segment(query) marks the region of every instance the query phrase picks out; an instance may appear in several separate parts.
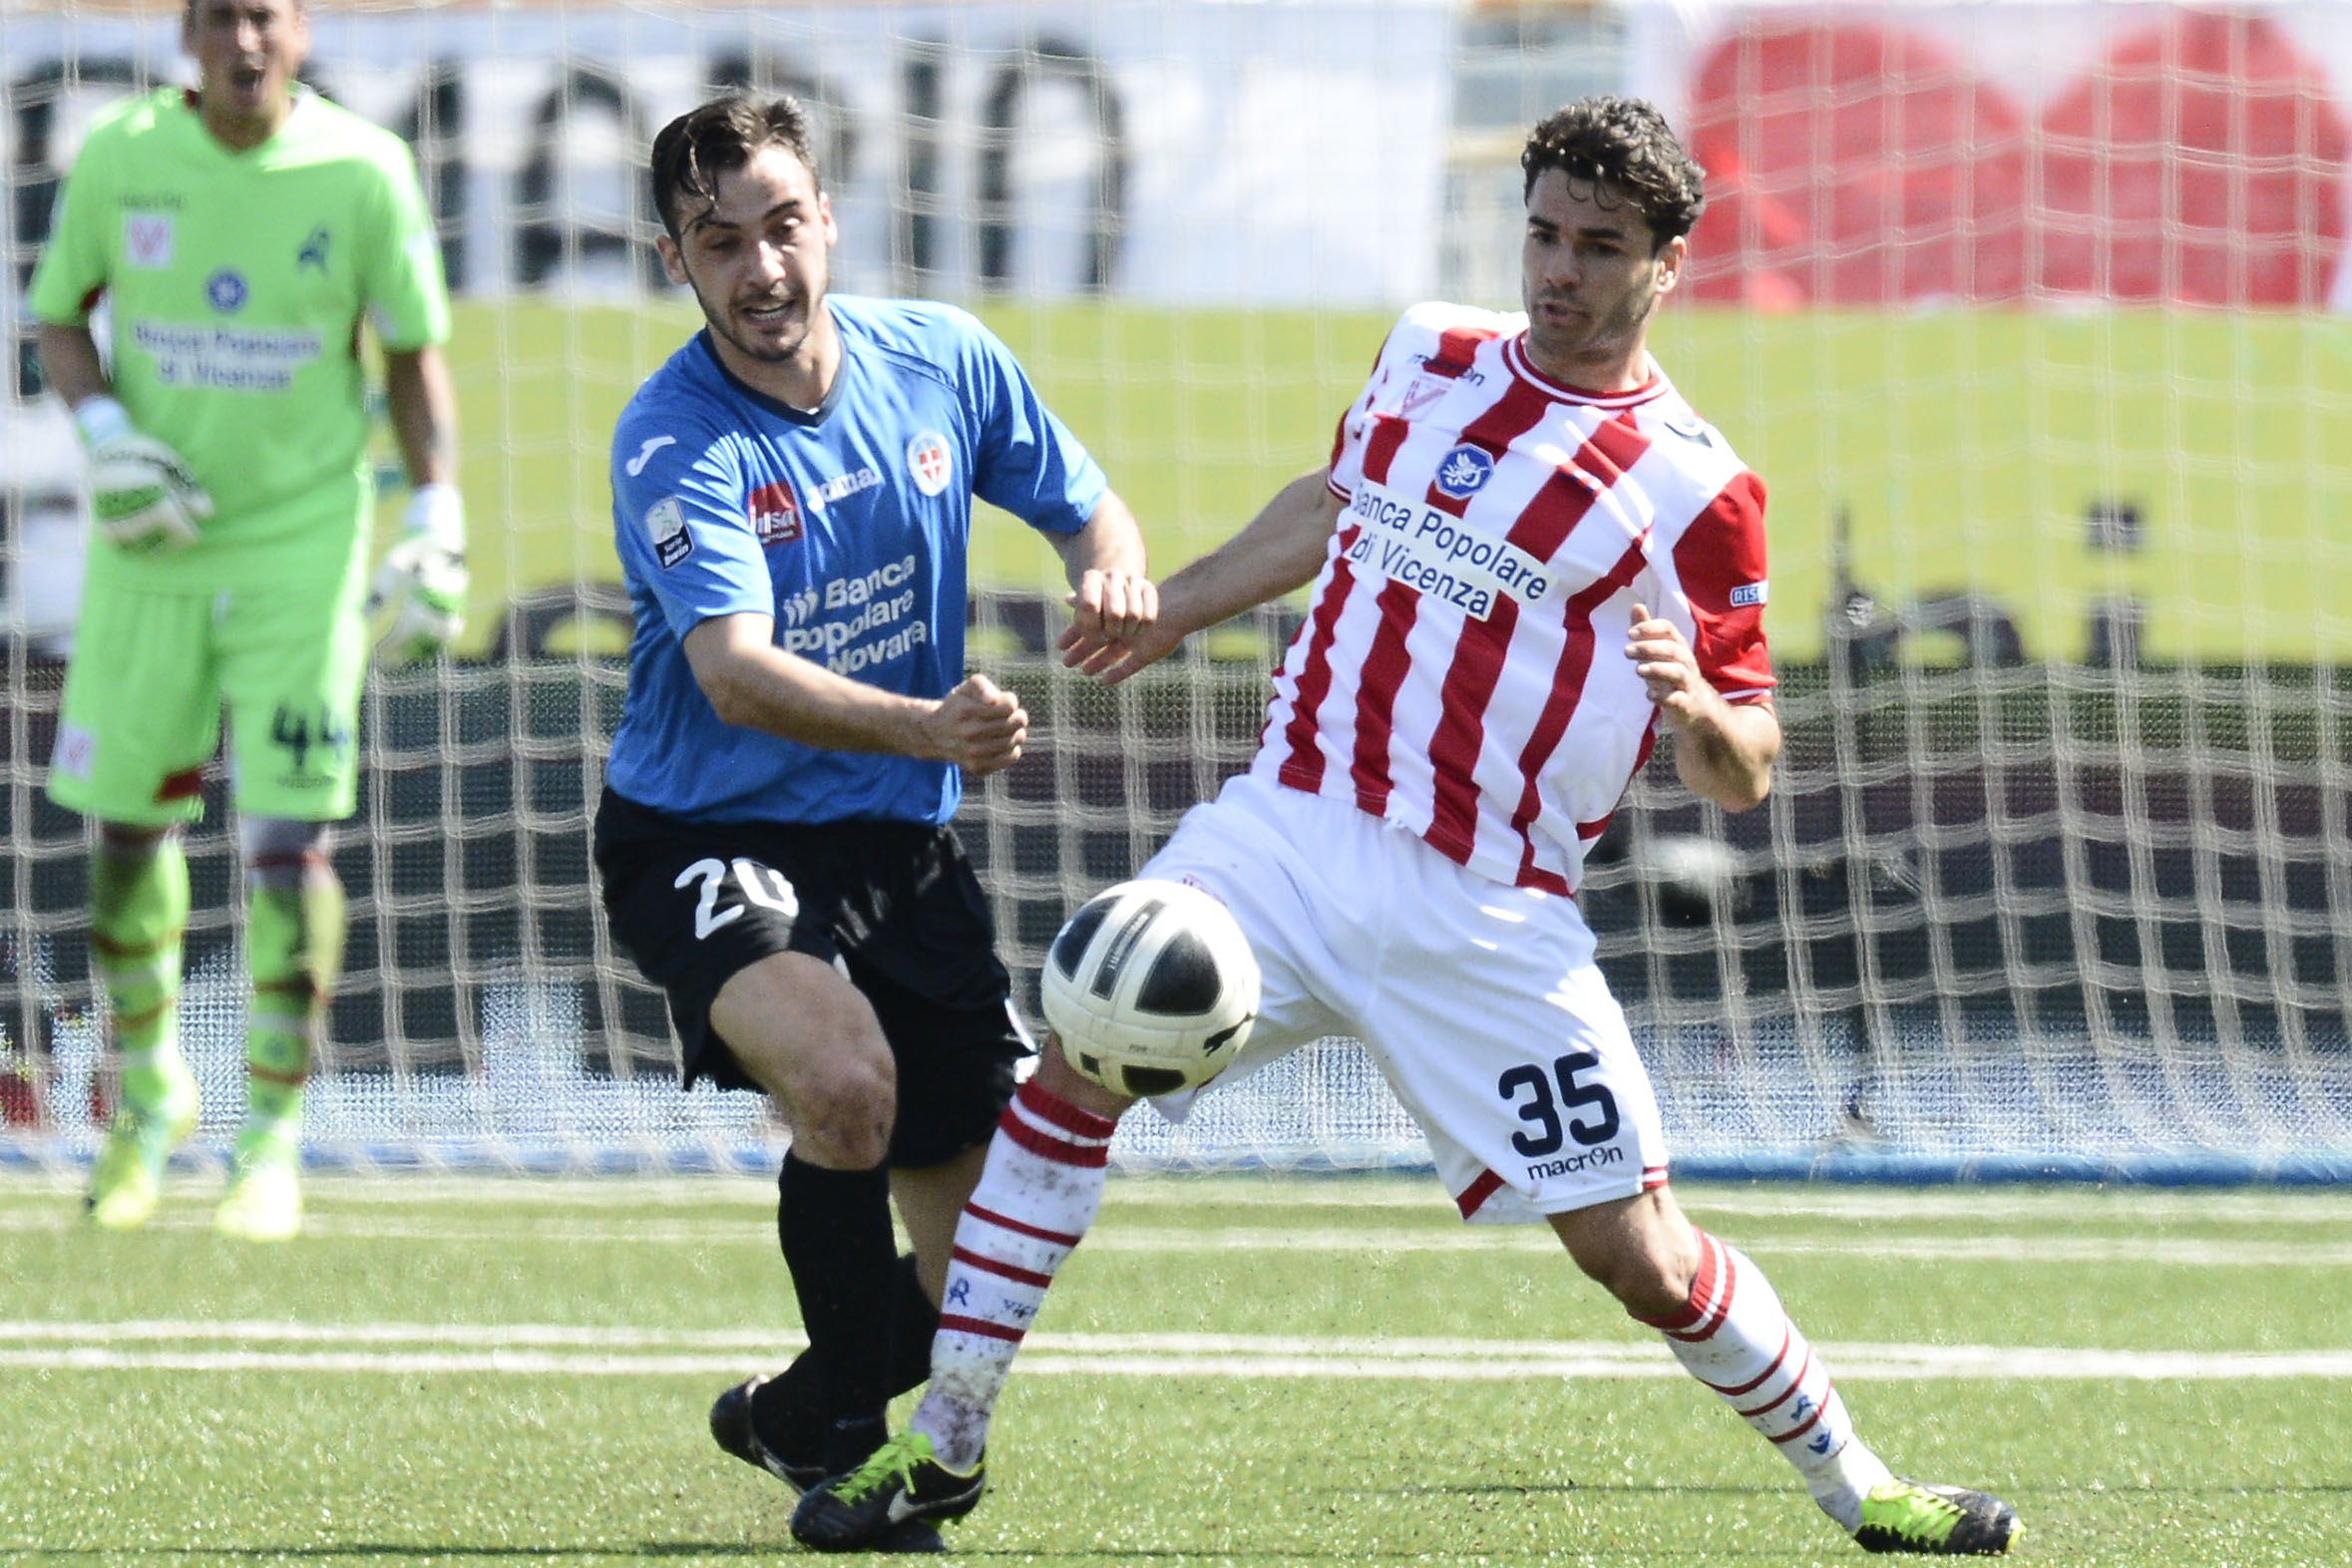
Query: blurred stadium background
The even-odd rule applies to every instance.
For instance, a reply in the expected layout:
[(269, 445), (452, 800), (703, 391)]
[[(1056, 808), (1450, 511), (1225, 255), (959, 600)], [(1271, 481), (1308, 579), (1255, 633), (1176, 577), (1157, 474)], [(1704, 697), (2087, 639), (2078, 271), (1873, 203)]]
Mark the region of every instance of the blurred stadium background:
[[(586, 1169), (766, 1168), (778, 1135), (750, 1096), (676, 1091), (666, 1019), (597, 925), (585, 835), (625, 674), (604, 466), (611, 416), (697, 322), (652, 267), (642, 154), (654, 129), (719, 83), (791, 89), (815, 106), (843, 233), (835, 286), (966, 302), (1007, 337), (1146, 522), (1162, 572), (1218, 541), (1288, 476), (1315, 465), (1396, 308), (1426, 296), (1515, 305), (1519, 137), (1541, 113), (1589, 90), (1635, 91), (1664, 105), (1711, 175), (1692, 282), (1654, 337), (1661, 362), (1770, 487), (1772, 634), (1789, 742), (1771, 803), (1737, 819), (1694, 804), (1655, 766), (1612, 825), (1584, 898), (1690, 1174), (2351, 1179), (2352, 1137), (2352, 268), (2345, 265), (2352, 10), (2341, 5), (1487, 3), (1464, 0), (733, 6), (560, 1), (417, 6), (314, 4), (314, 84), (413, 140), (455, 290), (476, 601), (461, 658), (370, 685), (362, 807), (338, 854), (355, 915), (346, 979), (310, 1111), (310, 1154), (331, 1163)], [(80, 928), (83, 826), (41, 797), (84, 535), (70, 425), (41, 387), (18, 297), (90, 114), (140, 84), (183, 79), (175, 4), (0, 3), (0, 310), (17, 353), (0, 395), (0, 1161), (64, 1166), (89, 1155), (113, 1093)], [(1031, 1017), (1040, 948), (1083, 895), (1130, 872), (1183, 810), (1245, 761), (1292, 611), (1270, 607), (1112, 695), (1064, 677), (1043, 654), (1059, 618), (1050, 555), (1001, 517), (977, 530), (974, 661), (1017, 686), (1043, 724), (1031, 756), (970, 797), (960, 827), (985, 871)], [(1131, 1164), (1410, 1165), (1419, 1141), (1353, 1047), (1336, 1040), (1209, 1098), (1183, 1128), (1132, 1117), (1118, 1151)], [(185, 1030), (216, 1140), (236, 1117), (241, 1003), (222, 778), (190, 845), (197, 889)]]

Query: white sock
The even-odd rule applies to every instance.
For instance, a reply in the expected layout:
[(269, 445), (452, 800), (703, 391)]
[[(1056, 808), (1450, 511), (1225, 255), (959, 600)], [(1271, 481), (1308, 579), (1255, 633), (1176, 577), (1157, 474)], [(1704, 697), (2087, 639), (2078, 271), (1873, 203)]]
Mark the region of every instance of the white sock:
[(1763, 1272), (1744, 1255), (1700, 1230), (1701, 1262), (1687, 1305), (1664, 1318), (1640, 1320), (1659, 1330), (1686, 1371), (1710, 1387), (1802, 1473), (1815, 1502), (1849, 1531), (1858, 1527), (1861, 1498), (1888, 1474), (1886, 1468), (1854, 1435), (1852, 1421), (1824, 1367), (1786, 1313)]
[(1860, 1527), (1860, 1503), (1874, 1487), (1893, 1477), (1890, 1469), (1856, 1436), (1850, 1438), (1827, 1459), (1803, 1470), (1807, 1487), (1816, 1504), (1850, 1533)]
[(931, 1379), (909, 1426), (930, 1436), (938, 1462), (968, 1472), (981, 1457), (994, 1402), (1056, 1271), (1092, 1223), (1105, 1184), (1108, 1147), (1117, 1122), (1071, 1105), (1031, 1082), (1024, 1083), (1000, 1119), (980, 1180), (958, 1224), (933, 1352)]

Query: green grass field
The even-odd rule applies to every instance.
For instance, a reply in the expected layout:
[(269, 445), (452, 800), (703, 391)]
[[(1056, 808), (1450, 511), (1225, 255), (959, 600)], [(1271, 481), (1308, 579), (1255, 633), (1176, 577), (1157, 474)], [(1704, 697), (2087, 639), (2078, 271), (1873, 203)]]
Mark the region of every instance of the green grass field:
[[(1661, 317), (1654, 347), (1679, 386), (1768, 483), (1772, 590), (1766, 625), (1782, 660), (1819, 659), (1833, 590), (1833, 523), (1848, 519), (1852, 575), (1890, 607), (1956, 591), (1984, 595), (2015, 620), (2027, 658), (2081, 659), (2098, 602), (2131, 598), (2145, 607), (2144, 649), (2154, 658), (2240, 662), (2352, 657), (2352, 467), (2341, 436), (2352, 413), (2352, 319), (2126, 309), (2069, 316), (1961, 308), (1910, 313), (1825, 312), (1772, 316), (1692, 307)], [(1335, 421), (1360, 386), (1393, 314), (1002, 302), (980, 307), (1136, 509), (1163, 574), (1227, 537), (1285, 480), (1328, 459)], [(463, 478), (475, 530), (473, 647), (486, 646), (512, 593), (555, 584), (615, 582), (606, 476), (611, 422), (639, 382), (700, 324), (691, 307), (466, 301), (451, 351), (466, 427)], [(1028, 531), (995, 514), (975, 527), (973, 576), (985, 584), (1058, 589), (1058, 562)], [(2087, 521), (2094, 506), (2133, 509), (2142, 527), (2135, 549), (2096, 546)], [(1958, 652), (1929, 636), (1911, 652), (1929, 663)]]
[[(127, 1238), (82, 1230), (65, 1177), (0, 1181), (0, 1561), (12, 1564), (738, 1564), (790, 1554), (785, 1491), (710, 1446), (703, 1411), (720, 1386), (783, 1359), (795, 1322), (772, 1231), (772, 1190), (757, 1182), (313, 1181), (309, 1235), (275, 1252), (216, 1240), (204, 1226), (216, 1178), (179, 1173), (155, 1227)], [(999, 1411), (988, 1501), (948, 1537), (961, 1556), (1048, 1564), (1795, 1564), (1863, 1561), (1804, 1500), (1791, 1472), (1532, 1232), (1462, 1227), (1426, 1178), (1115, 1177), (1095, 1235), (1070, 1263)], [(2212, 1568), (2352, 1561), (2352, 1193), (1706, 1186), (1684, 1195), (1698, 1219), (1757, 1258), (1831, 1362), (1869, 1440), (1906, 1472), (1995, 1486), (2028, 1520), (2027, 1560)], [(1920, 1376), (1940, 1346), (1963, 1375)]]

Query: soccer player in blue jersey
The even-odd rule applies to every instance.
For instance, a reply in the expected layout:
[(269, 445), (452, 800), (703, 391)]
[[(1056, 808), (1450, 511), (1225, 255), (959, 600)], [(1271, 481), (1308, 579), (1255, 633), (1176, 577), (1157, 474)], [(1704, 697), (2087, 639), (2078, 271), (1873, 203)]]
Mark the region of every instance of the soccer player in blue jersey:
[[(837, 230), (796, 102), (729, 94), (674, 121), (655, 140), (651, 163), (664, 269), (698, 298), (707, 326), (646, 381), (618, 419), (610, 461), (616, 541), (635, 615), (627, 697), (611, 749), (593, 847), (614, 939), (667, 995), (687, 1079), (766, 1091), (793, 1131), (779, 1183), (778, 1233), (811, 1347), (783, 1375), (730, 1387), (710, 1411), (720, 1446), (800, 1488), (854, 1466), (882, 1441), (887, 1398), (924, 1379), (953, 1231), (1029, 1043), (1012, 1011), (983, 894), (950, 827), (964, 779), (996, 773), (1019, 758), (1028, 720), (1016, 695), (964, 666), (968, 538), (975, 495), (1020, 517), (1057, 551), (1071, 587), (1072, 637), (1124, 643), (1157, 614), (1135, 520), (1000, 342), (967, 313), (937, 304), (828, 295), (826, 265)], [(916, 1250), (897, 1259), (888, 1207), (894, 1197)], [(917, 1521), (899, 1549), (937, 1548), (936, 1533)]]

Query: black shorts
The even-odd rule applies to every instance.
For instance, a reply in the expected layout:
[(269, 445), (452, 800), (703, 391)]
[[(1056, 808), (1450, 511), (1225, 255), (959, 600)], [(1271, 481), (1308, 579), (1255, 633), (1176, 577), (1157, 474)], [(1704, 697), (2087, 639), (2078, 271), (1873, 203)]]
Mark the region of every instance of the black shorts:
[(706, 1077), (722, 1087), (757, 1088), (709, 1024), (709, 1007), (726, 980), (752, 964), (783, 951), (808, 955), (840, 967), (872, 1004), (897, 1062), (898, 1106), (889, 1163), (911, 1169), (935, 1164), (987, 1141), (1014, 1088), (1014, 1065), (1032, 1049), (1009, 1007), (1009, 977), (998, 959), (985, 896), (952, 829), (900, 822), (697, 824), (654, 811), (605, 790), (595, 819), (593, 852), (612, 938), (664, 993), (683, 1048), (683, 1082)]

